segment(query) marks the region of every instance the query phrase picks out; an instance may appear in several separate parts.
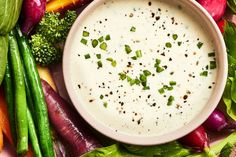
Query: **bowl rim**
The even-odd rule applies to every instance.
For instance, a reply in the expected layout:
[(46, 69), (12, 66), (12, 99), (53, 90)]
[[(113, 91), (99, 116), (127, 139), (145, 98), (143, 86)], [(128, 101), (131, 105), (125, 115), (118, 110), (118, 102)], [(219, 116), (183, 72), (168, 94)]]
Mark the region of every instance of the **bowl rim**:
[(118, 132), (114, 132), (113, 130), (97, 121), (80, 105), (75, 105), (81, 103), (76, 100), (77, 95), (73, 88), (72, 82), (68, 76), (70, 76), (69, 70), (69, 66), (70, 62), (68, 58), (70, 56), (69, 52), (70, 48), (70, 44), (80, 21), (84, 19), (88, 15), (90, 11), (97, 7), (99, 5), (108, 0), (94, 0), (83, 10), (76, 20), (71, 29), (67, 38), (64, 50), (63, 57), (63, 74), (66, 87), (70, 98), (73, 104), (76, 109), (86, 122), (99, 132), (112, 139), (125, 143), (145, 146), (148, 145), (154, 145), (166, 143), (180, 138), (186, 135), (198, 127), (207, 119), (217, 106), (223, 94), (224, 89), (226, 84), (228, 68), (228, 64), (226, 48), (224, 40), (222, 35), (217, 25), (213, 19), (210, 15), (197, 1), (193, 0), (178, 0), (182, 3), (189, 6), (197, 12), (201, 17), (207, 25), (206, 28), (211, 30), (211, 35), (216, 40), (215, 46), (217, 50), (218, 62), (219, 63), (216, 84), (215, 89), (204, 109), (203, 108), (204, 113), (201, 113), (194, 118), (190, 123), (175, 131), (165, 134), (158, 136), (136, 136), (124, 134)]

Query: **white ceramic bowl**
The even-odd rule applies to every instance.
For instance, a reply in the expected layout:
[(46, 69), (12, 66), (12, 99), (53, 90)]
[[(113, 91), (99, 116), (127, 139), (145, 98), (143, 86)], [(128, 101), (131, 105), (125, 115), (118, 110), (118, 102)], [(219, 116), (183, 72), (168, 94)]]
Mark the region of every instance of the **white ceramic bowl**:
[[(63, 70), (66, 87), (70, 97), (75, 107), (82, 117), (94, 128), (98, 131), (107, 136), (118, 141), (126, 143), (141, 145), (151, 145), (160, 144), (175, 140), (184, 136), (189, 133), (202, 124), (213, 111), (217, 106), (221, 98), (224, 89), (227, 76), (227, 67), (228, 69), (226, 49), (222, 35), (214, 21), (206, 11), (194, 0), (180, 0), (176, 1), (170, 0), (172, 3), (176, 3), (184, 8), (202, 25), (208, 34), (213, 40), (215, 47), (216, 53), (216, 57), (218, 64), (218, 71), (216, 84), (213, 93), (208, 102), (205, 106), (201, 113), (196, 116), (190, 123), (175, 131), (170, 133), (159, 136), (139, 136), (127, 134), (117, 133), (110, 128), (106, 126), (101, 123), (93, 116), (91, 116), (89, 111), (82, 105), (80, 100), (73, 86), (70, 75), (70, 63), (71, 65), (70, 57), (73, 52), (71, 50), (71, 44), (75, 37), (76, 31), (81, 22), (88, 16), (91, 11), (101, 4), (109, 0), (95, 0), (86, 8), (82, 12), (77, 19), (72, 28), (67, 39), (64, 51), (63, 62)], [(107, 118), (112, 118), (111, 116)]]

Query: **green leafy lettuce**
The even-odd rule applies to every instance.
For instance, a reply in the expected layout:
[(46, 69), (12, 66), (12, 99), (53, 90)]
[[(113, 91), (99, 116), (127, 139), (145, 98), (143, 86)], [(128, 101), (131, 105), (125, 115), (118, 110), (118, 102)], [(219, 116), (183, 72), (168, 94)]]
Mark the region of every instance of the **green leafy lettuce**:
[(232, 119), (236, 120), (236, 39), (236, 27), (234, 24), (227, 22), (225, 28), (225, 30), (224, 37), (227, 48), (228, 56), (228, 69), (229, 69), (227, 82), (226, 85), (223, 97), (223, 100), (226, 106), (227, 112), (227, 113)]
[(230, 9), (235, 13), (236, 13), (236, 0), (228, 0), (227, 3)]

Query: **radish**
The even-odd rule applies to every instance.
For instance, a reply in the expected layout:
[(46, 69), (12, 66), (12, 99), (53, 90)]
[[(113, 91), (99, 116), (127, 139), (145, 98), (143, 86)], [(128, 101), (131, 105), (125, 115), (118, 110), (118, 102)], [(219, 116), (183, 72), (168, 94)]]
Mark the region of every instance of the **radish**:
[(219, 21), (218, 20), (217, 24), (222, 34), (224, 33), (224, 28), (226, 24), (226, 21), (224, 19)]
[(35, 25), (37, 25), (40, 21), (44, 15), (45, 14), (46, 6), (46, 0), (25, 0), (23, 1), (22, 16), (22, 21), (21, 29), (24, 34), (29, 35), (33, 29)]
[(70, 147), (73, 152), (74, 156), (79, 156), (95, 149), (101, 146), (97, 140), (93, 137), (85, 122), (70, 106), (70, 105), (65, 102), (50, 86), (46, 81), (42, 80), (42, 85), (47, 105), (48, 109), (49, 117), (50, 121), (54, 128), (66, 143), (69, 144), (69, 149)]
[(209, 140), (206, 132), (203, 126), (201, 126), (199, 127), (189, 134), (184, 137), (180, 139), (180, 142), (184, 145), (193, 149), (197, 151), (201, 151), (209, 149)]
[(217, 20), (221, 19), (225, 12), (227, 4), (227, 0), (198, 0), (198, 1), (209, 13), (213, 18), (215, 21), (219, 21)]
[(215, 132), (225, 130), (227, 129), (234, 130), (236, 129), (236, 124), (235, 122), (231, 122), (227, 121), (226, 117), (225, 117), (224, 113), (223, 113), (219, 110), (216, 109), (209, 117), (204, 123), (203, 125), (207, 130)]

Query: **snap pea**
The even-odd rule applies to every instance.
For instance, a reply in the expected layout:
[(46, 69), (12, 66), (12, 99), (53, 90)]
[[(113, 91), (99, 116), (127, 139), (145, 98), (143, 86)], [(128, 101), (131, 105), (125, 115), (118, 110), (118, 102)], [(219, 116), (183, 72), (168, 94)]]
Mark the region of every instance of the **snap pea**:
[(18, 38), (18, 42), (20, 49), (21, 55), (23, 60), (27, 78), (28, 78), (30, 89), (34, 103), (34, 110), (37, 123), (36, 122), (36, 127), (38, 131), (39, 138), (41, 150), (43, 155), (44, 153), (44, 157), (54, 157), (54, 154), (52, 140), (50, 132), (49, 122), (47, 108), (45, 100), (39, 75), (37, 69), (35, 61), (32, 55), (30, 47), (26, 38), (22, 33), (19, 28), (18, 26), (17, 28)]
[(23, 77), (22, 65), (23, 67), (21, 60), (16, 37), (14, 31), (11, 31), (9, 35), (10, 51), (9, 50), (10, 56), (10, 60), (12, 68), (13, 75), (14, 91), (14, 95), (15, 113), (16, 121), (17, 141), (17, 154), (20, 156), (24, 155), (27, 152), (28, 148), (28, 132), (27, 111), (27, 105), (25, 88), (24, 75)]

